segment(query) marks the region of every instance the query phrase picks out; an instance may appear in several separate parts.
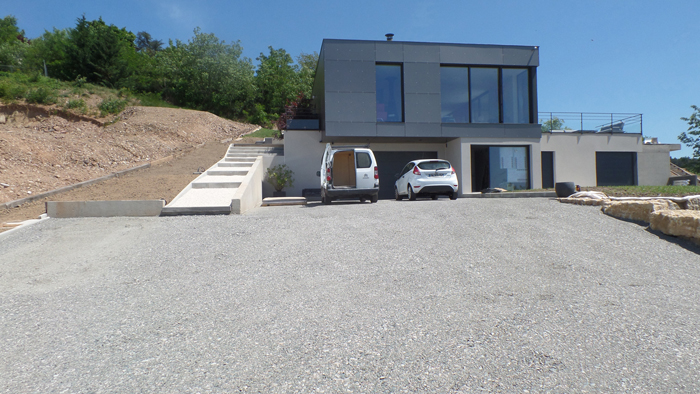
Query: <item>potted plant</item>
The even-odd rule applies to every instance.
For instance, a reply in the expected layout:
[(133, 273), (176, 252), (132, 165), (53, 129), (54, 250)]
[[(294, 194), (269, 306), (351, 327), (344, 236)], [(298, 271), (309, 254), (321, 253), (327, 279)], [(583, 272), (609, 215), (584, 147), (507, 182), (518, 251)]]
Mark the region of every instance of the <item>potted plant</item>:
[(282, 190), (289, 185), (289, 187), (293, 186), (294, 179), (293, 178), (293, 171), (288, 168), (284, 163), (280, 165), (274, 166), (267, 169), (267, 182), (271, 184), (275, 190), (272, 197), (286, 197), (286, 192)]

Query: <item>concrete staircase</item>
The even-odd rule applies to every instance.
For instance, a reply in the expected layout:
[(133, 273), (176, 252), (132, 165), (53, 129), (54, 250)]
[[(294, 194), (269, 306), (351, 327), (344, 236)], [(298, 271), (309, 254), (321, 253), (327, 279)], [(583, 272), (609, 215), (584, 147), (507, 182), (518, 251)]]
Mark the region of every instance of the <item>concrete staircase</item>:
[(238, 214), (243, 213), (262, 205), (262, 185), (263, 175), (266, 167), (264, 161), (264, 156), (283, 155), (283, 148), (275, 146), (238, 146), (231, 144), (225, 157), (200, 175), (193, 181), (168, 204), (163, 209), (160, 215)]

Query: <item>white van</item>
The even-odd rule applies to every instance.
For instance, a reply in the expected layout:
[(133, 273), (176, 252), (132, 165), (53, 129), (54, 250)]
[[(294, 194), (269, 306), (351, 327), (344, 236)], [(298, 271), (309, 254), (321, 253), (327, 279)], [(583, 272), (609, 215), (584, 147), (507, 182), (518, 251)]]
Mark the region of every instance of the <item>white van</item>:
[(344, 146), (333, 146), (328, 143), (322, 159), (321, 169), (319, 173), (321, 184), (321, 199), (324, 204), (330, 204), (331, 200), (342, 199), (358, 199), (363, 202), (367, 200), (373, 203), (378, 201), (379, 182), (377, 162), (372, 151), (366, 147)]

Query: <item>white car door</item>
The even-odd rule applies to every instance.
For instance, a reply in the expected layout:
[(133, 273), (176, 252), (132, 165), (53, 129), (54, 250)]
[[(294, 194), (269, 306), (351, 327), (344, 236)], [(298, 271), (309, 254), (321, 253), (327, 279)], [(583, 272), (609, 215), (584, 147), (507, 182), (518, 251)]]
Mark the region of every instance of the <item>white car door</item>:
[(398, 180), (396, 182), (396, 187), (400, 194), (406, 194), (409, 173), (410, 171), (409, 170), (411, 166), (411, 163), (409, 163), (400, 171)]
[(356, 182), (357, 189), (373, 189), (375, 184), (374, 172), (375, 162), (374, 164), (373, 156), (370, 151), (363, 149), (356, 149), (355, 152)]

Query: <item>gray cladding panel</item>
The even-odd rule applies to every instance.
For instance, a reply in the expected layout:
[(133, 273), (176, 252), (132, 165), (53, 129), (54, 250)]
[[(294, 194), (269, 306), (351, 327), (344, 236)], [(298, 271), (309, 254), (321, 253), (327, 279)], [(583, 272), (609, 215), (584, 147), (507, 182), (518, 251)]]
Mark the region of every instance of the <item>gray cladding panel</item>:
[(375, 61), (375, 46), (373, 42), (355, 42), (325, 41), (324, 46), (325, 60), (344, 60)]
[(377, 136), (380, 137), (406, 137), (406, 128), (404, 123), (380, 123), (382, 122), (376, 124)]
[(392, 62), (399, 63), (404, 61), (403, 45), (399, 43), (385, 43), (376, 43), (376, 62)]
[(406, 137), (423, 137), (427, 138), (432, 137), (441, 137), (441, 129), (440, 124), (434, 123), (406, 123)]
[(461, 138), (473, 137), (474, 138), (499, 138), (512, 139), (537, 138), (541, 138), (541, 129), (539, 125), (531, 125), (485, 124), (450, 124), (446, 123), (441, 125), (442, 131), (442, 137)]
[(376, 93), (350, 93), (326, 92), (325, 109), (325, 119), (326, 123), (335, 121), (350, 122), (376, 122)]
[(404, 91), (406, 94), (415, 93), (440, 93), (440, 67), (439, 63), (404, 63)]
[(355, 92), (363, 92), (367, 93), (376, 91), (376, 76), (375, 63), (367, 61), (325, 61), (326, 91)]
[(515, 48), (504, 48), (503, 53), (503, 59), (504, 65), (513, 66), (539, 66), (539, 51), (535, 49)]
[(408, 123), (414, 122), (421, 123), (434, 123), (439, 124), (441, 121), (441, 108), (440, 95), (439, 93), (431, 94), (407, 94), (405, 96), (405, 121)]
[(494, 48), (488, 47), (467, 47), (447, 45), (442, 45), (440, 48), (440, 62), (444, 64), (459, 64), (482, 65), (501, 65), (503, 62), (503, 49), (498, 47)]
[(326, 136), (334, 137), (338, 136), (345, 137), (375, 137), (377, 133), (376, 123), (370, 123), (368, 122), (364, 123), (356, 122), (352, 123), (348, 122), (330, 122), (326, 122), (326, 131), (325, 129)]
[(414, 44), (403, 44), (404, 52), (404, 62), (432, 62), (436, 63), (439, 62), (440, 56), (440, 47), (436, 45)]

